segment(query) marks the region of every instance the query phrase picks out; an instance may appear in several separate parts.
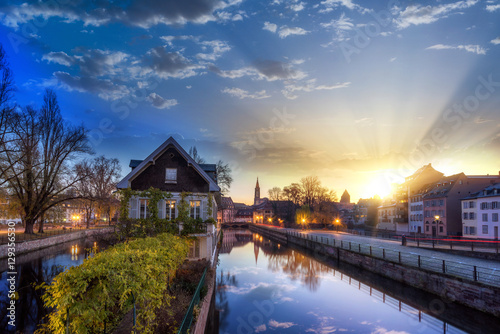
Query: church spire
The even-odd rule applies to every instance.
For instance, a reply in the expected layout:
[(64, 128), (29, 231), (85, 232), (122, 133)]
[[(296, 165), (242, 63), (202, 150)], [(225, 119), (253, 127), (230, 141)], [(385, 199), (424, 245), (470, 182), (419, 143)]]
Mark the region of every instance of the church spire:
[(257, 176), (256, 188), (255, 186), (254, 201), (254, 205), (256, 205), (260, 203), (260, 188), (258, 178)]

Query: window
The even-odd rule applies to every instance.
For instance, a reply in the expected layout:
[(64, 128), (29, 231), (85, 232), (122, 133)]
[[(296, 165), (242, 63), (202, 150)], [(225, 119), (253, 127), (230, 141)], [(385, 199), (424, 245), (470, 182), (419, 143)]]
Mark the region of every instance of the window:
[(466, 209), (468, 208), (468, 202), (464, 201), (463, 204), (463, 208)]
[(482, 234), (488, 234), (488, 225), (482, 225)]
[(165, 183), (177, 183), (177, 169), (175, 168), (166, 168), (166, 174)]
[(477, 219), (475, 217), (475, 213), (474, 212), (470, 212), (469, 214), (469, 218), (470, 220)]
[(201, 217), (200, 214), (201, 210), (200, 209), (201, 205), (201, 201), (197, 200), (193, 201), (190, 201), (190, 217), (194, 218), (196, 219)]
[(149, 200), (145, 199), (140, 199), (140, 207), (139, 218), (149, 218), (150, 214), (148, 206)]
[(439, 232), (442, 233), (443, 231), (443, 226), (439, 226)]
[(497, 209), (498, 207), (499, 202), (492, 202), (492, 209)]
[(475, 227), (471, 226), (470, 229), (470, 235), (475, 235), (476, 234)]
[(497, 222), (499, 221), (499, 217), (498, 213), (493, 213), (492, 216), (492, 220), (493, 222)]
[(199, 258), (200, 256), (200, 250), (199, 239), (196, 239), (194, 243), (193, 241), (190, 246), (188, 257), (191, 258)]
[(443, 206), (444, 204), (444, 200), (439, 200), (439, 206)]
[(429, 232), (429, 226), (427, 224), (426, 228), (426, 232)]
[(168, 220), (171, 220), (176, 218), (175, 210), (176, 208), (176, 202), (175, 200), (165, 201), (166, 205), (166, 209), (165, 211), (166, 213), (166, 217), (164, 217)]
[(482, 214), (482, 220), (483, 222), (487, 222), (488, 220), (488, 215), (489, 214), (486, 213)]
[(484, 210), (488, 208), (488, 203), (481, 203), (481, 209)]
[(464, 228), (464, 234), (468, 235), (469, 233), (469, 228), (470, 227), (466, 226)]
[(463, 213), (463, 218), (464, 220), (468, 220), (468, 213), (466, 212)]
[(475, 208), (475, 202), (471, 201), (469, 203), (469, 208)]

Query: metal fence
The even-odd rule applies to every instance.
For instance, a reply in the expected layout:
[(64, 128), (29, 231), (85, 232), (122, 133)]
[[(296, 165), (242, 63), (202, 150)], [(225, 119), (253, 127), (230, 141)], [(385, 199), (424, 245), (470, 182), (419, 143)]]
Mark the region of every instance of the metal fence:
[(183, 334), (187, 333), (191, 325), (193, 318), (193, 311), (195, 306), (199, 304), (201, 295), (201, 290), (204, 285), (206, 274), (208, 267), (208, 265), (205, 269), (199, 282), (196, 290), (184, 317), (181, 325), (177, 333), (179, 334)]
[(304, 239), (314, 241), (324, 245), (328, 245), (381, 259), (395, 263), (423, 269), (438, 273), (442, 273), (494, 286), (500, 287), (500, 270), (495, 268), (487, 268), (453, 261), (445, 260), (434, 257), (424, 256), (410, 252), (403, 252), (372, 245), (334, 239), (328, 237), (309, 235), (304, 235), (298, 232), (287, 231), (287, 234)]

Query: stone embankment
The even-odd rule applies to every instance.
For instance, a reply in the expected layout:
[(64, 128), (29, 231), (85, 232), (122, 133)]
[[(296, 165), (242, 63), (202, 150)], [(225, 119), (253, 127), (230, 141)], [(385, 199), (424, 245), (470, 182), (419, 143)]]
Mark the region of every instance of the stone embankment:
[[(114, 231), (114, 227), (108, 227), (110, 228), (95, 229), (83, 230), (50, 237), (20, 242), (15, 242), (15, 252), (16, 256), (48, 247), (63, 243), (70, 241), (98, 235), (103, 234), (111, 233)], [(7, 258), (9, 245), (8, 244), (0, 245), (0, 258)]]
[(276, 229), (272, 229), (264, 226), (251, 225), (250, 230), (278, 242), (286, 244), (293, 244), (309, 250), (321, 257), (333, 259), (354, 265), (380, 275), (412, 286), (437, 295), (444, 300), (456, 302), (495, 316), (500, 316), (500, 287), (490, 285), (479, 282), (432, 271), (422, 268), (418, 268), (354, 251), (333, 245), (328, 245), (313, 239), (305, 238)]

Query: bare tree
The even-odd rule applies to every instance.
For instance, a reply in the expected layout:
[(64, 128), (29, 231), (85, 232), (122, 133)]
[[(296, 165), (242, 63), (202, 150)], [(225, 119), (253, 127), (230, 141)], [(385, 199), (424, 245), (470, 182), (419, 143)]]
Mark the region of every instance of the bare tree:
[[(15, 149), (15, 147), (6, 147), (10, 141), (9, 132), (9, 127), (8, 125), (12, 117), (15, 106), (10, 104), (15, 89), (13, 75), (6, 58), (7, 57), (3, 48), (2, 44), (0, 44), (0, 154), (1, 154), (9, 150)], [(9, 163), (3, 159), (3, 155), (0, 155), (0, 185), (6, 184), (7, 180), (4, 172)]]
[(228, 163), (225, 164), (222, 160), (219, 160), (216, 166), (217, 180), (218, 185), (221, 189), (221, 192), (224, 196), (228, 193), (230, 188), (233, 181), (233, 179), (231, 175), (232, 171)]
[(206, 163), (204, 159), (198, 154), (196, 146), (194, 146), (189, 149), (189, 155), (194, 159), (197, 164), (204, 164)]
[(87, 137), (87, 130), (82, 126), (73, 126), (65, 122), (62, 117), (55, 93), (51, 90), (45, 91), (43, 107), (39, 110), (29, 107), (14, 110), (11, 120), (8, 125), (10, 140), (6, 145), (6, 150), (0, 153), (4, 162), (4, 176), (7, 181), (9, 194), (16, 199), (20, 206), (25, 227), (25, 233), (33, 233), (34, 224), (48, 209), (75, 196), (66, 194), (80, 179), (72, 174), (68, 164), (77, 154), (91, 152)]
[(301, 203), (302, 199), (302, 193), (300, 185), (297, 183), (293, 183), (289, 186), (284, 187), (282, 192), (284, 197), (288, 200), (292, 201), (295, 205)]
[(300, 184), (302, 192), (304, 205), (305, 204), (312, 208), (317, 200), (318, 195), (321, 188), (321, 182), (317, 176), (309, 176), (301, 179)]
[(76, 185), (76, 189), (81, 198), (79, 201), (80, 205), (85, 212), (85, 221), (88, 229), (92, 219), (92, 215), (98, 213), (105, 214), (110, 221), (111, 213), (116, 205), (112, 194), (115, 189), (121, 175), (121, 169), (119, 162), (116, 158), (107, 158), (102, 155), (91, 160), (86, 160), (75, 165), (75, 172), (79, 177), (79, 181)]
[(280, 201), (282, 198), (282, 192), (281, 188), (277, 187), (274, 187), (268, 190), (269, 199), (272, 201)]

